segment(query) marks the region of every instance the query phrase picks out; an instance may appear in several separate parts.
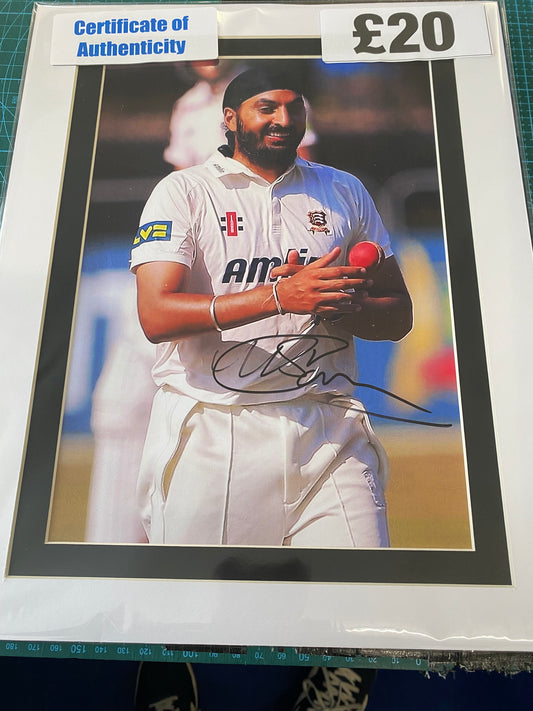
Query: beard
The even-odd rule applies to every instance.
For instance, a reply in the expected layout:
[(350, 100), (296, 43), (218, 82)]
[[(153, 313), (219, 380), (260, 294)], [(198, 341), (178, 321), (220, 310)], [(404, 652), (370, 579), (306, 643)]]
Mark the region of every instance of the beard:
[[(293, 127), (283, 128), (273, 125), (265, 129), (258, 134), (251, 131), (245, 131), (241, 119), (237, 115), (236, 140), (240, 152), (248, 158), (251, 163), (263, 168), (286, 168), (296, 159), (297, 149), (303, 137)], [(264, 143), (264, 139), (272, 131), (279, 131), (288, 135), (284, 145), (276, 146), (269, 146)]]

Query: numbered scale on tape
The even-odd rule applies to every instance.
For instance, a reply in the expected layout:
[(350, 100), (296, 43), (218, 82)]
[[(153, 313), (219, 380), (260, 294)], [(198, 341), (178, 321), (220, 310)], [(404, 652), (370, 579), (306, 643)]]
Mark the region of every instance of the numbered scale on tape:
[(415, 652), (406, 656), (402, 652), (389, 656), (382, 656), (374, 651), (354, 650), (326, 650), (271, 647), (215, 647), (209, 646), (189, 647), (172, 645), (123, 644), (71, 642), (12, 641), (1, 641), (0, 646), (0, 656), (39, 658), (75, 658), (91, 660), (100, 659), (139, 662), (212, 663), (230, 665), (270, 665), (397, 669), (427, 671), (449, 671), (454, 663), (440, 660), (436, 665), (426, 656), (417, 656)]

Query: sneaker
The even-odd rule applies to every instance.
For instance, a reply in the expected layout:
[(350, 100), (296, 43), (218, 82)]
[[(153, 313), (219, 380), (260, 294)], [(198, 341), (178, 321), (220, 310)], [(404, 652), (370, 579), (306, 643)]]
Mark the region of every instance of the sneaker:
[(135, 711), (199, 711), (197, 688), (194, 672), (190, 664), (169, 662), (147, 662), (140, 665), (135, 696)]
[(310, 711), (339, 710), (364, 711), (368, 702), (368, 692), (375, 676), (374, 670), (368, 670), (369, 674), (364, 670), (356, 670), (349, 668), (339, 668), (313, 667), (308, 676), (302, 683), (302, 691), (292, 711)]

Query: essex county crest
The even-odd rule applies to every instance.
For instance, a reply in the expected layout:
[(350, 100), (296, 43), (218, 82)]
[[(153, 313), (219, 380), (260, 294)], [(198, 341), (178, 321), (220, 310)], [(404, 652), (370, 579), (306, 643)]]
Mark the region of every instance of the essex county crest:
[(309, 231), (313, 232), (323, 232), (327, 235), (330, 231), (328, 227), (327, 228), (326, 213), (322, 210), (315, 210), (307, 212), (310, 225)]

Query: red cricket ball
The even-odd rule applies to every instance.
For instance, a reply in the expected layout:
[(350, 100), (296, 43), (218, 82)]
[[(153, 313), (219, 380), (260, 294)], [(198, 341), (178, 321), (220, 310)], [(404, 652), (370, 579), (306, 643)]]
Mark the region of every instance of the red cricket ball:
[(367, 269), (373, 269), (379, 267), (386, 257), (381, 246), (371, 241), (363, 241), (354, 245), (350, 251), (348, 257), (349, 264), (352, 266), (363, 267)]

